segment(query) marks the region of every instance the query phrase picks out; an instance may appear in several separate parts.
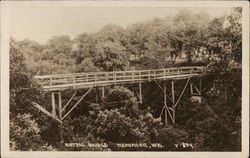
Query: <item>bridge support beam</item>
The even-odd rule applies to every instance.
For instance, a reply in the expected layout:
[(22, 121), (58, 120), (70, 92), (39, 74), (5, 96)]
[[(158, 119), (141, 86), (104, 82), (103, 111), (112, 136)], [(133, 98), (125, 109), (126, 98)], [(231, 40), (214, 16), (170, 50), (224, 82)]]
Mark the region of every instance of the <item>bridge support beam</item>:
[(167, 108), (167, 103), (166, 90), (166, 83), (164, 83), (164, 89), (163, 87), (164, 91), (164, 107), (163, 107), (165, 115), (165, 126), (168, 122), (168, 120), (167, 117), (168, 119), (167, 111), (166, 111), (168, 107)]
[(58, 95), (58, 100), (59, 98), (58, 107), (58, 112), (59, 118), (61, 121), (62, 117), (62, 100), (61, 93), (59, 90)]
[(76, 94), (77, 92), (76, 90), (72, 96), (65, 105), (62, 109), (62, 113), (70, 103)]
[(196, 102), (201, 103), (202, 101), (202, 90), (203, 92), (202, 87), (202, 82), (201, 78), (198, 78), (198, 86), (195, 85), (194, 82), (190, 82), (190, 90), (191, 96), (190, 100), (193, 102)]
[[(171, 99), (167, 94), (167, 85), (165, 81), (163, 87), (163, 89), (158, 83), (157, 85), (163, 90), (164, 100), (164, 104), (162, 110), (160, 114), (160, 117), (161, 119), (164, 112), (164, 119), (165, 117), (164, 124), (167, 125), (168, 123), (168, 119), (169, 117), (173, 124), (174, 122), (175, 124), (175, 106), (174, 108), (175, 103), (174, 105), (175, 98), (174, 98), (175, 96), (173, 92), (174, 92), (174, 82), (172, 82), (172, 91), (171, 89), (172, 94), (172, 98), (171, 103), (172, 103), (172, 107), (168, 107), (167, 102), (167, 96), (170, 100)], [(170, 111), (171, 109), (172, 113)]]
[[(58, 110), (59, 120), (62, 121), (62, 100), (61, 91), (59, 91), (58, 94)], [(60, 132), (60, 139), (61, 141), (59, 142), (63, 143), (64, 141), (63, 137), (63, 133), (62, 124), (59, 124)]]
[(98, 96), (99, 88), (97, 86), (95, 89), (95, 98), (97, 104), (98, 102)]
[(105, 91), (104, 87), (101, 87), (102, 95), (102, 96), (100, 97), (105, 98)]
[(200, 77), (198, 83), (199, 84), (198, 87), (193, 83), (195, 82), (190, 81), (190, 90), (191, 96), (196, 95), (201, 95), (202, 93), (202, 82)]
[(52, 112), (51, 112), (53, 116), (57, 117), (56, 116), (56, 109), (55, 100), (55, 96), (54, 92), (51, 93), (52, 101)]
[[(166, 126), (168, 124), (168, 120), (170, 117), (171, 122), (174, 123), (175, 123), (176, 111), (176, 107), (179, 103), (189, 83), (190, 79), (190, 77), (186, 82), (186, 83), (176, 102), (175, 89), (175, 82), (173, 79), (171, 82), (171, 96), (170, 98), (167, 94), (166, 88), (167, 89), (166, 83), (165, 81), (163, 89), (157, 81), (155, 81), (160, 88), (163, 92), (164, 96), (164, 104), (162, 110), (160, 114), (160, 117), (161, 119), (164, 112), (165, 121), (164, 121)], [(168, 107), (167, 103), (167, 99), (169, 99), (171, 107)]]
[(141, 105), (142, 103), (142, 86), (140, 82), (139, 84), (139, 101)]
[(173, 118), (173, 123), (175, 123), (175, 92), (174, 81), (171, 81), (171, 88), (172, 92), (171, 90), (172, 94), (172, 104), (173, 102), (172, 106)]
[(89, 89), (88, 90), (78, 101), (63, 117), (62, 116), (62, 120), (64, 120), (76, 106), (84, 99), (87, 94), (91, 91), (93, 87), (92, 87)]

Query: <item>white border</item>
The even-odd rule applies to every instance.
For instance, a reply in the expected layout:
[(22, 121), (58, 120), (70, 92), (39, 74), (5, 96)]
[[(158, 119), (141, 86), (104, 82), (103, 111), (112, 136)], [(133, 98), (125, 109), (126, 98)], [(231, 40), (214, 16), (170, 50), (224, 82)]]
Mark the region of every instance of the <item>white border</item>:
[[(1, 73), (1, 153), (1, 157), (73, 157), (225, 157), (248, 157), (249, 151), (249, 68), (249, 8), (249, 3), (245, 1), (174, 1), (165, 2), (161, 1), (31, 1), (27, 2), (5, 1), (1, 3)], [(243, 83), (242, 84), (242, 152), (17, 152), (9, 151), (9, 106), (9, 56), (8, 52), (9, 48), (8, 11), (12, 6), (25, 7), (32, 7), (36, 6), (45, 7), (78, 7), (89, 6), (98, 7), (103, 6), (114, 7), (118, 6), (155, 7), (224, 7), (243, 7), (243, 53), (242, 70), (243, 74), (242, 79)]]

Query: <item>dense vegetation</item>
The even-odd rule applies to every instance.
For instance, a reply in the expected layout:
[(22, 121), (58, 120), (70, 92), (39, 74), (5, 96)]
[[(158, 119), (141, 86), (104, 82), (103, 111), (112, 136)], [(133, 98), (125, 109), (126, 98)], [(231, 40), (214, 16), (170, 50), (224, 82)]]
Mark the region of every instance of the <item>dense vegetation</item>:
[[(194, 13), (188, 10), (183, 10), (173, 17), (167, 17), (163, 19), (155, 19), (134, 24), (129, 26), (125, 29), (117, 25), (111, 24), (105, 26), (98, 32), (89, 34), (84, 33), (71, 40), (69, 36), (58, 36), (51, 38), (45, 45), (29, 40), (15, 41), (14, 38), (10, 40), (10, 146), (12, 150), (138, 150), (187, 151), (241, 151), (241, 71), (242, 43), (241, 8), (234, 8), (229, 16), (217, 18), (212, 18), (203, 13)], [(34, 108), (31, 101), (35, 101), (49, 110), (50, 104), (47, 94), (33, 81), (33, 75), (38, 75), (77, 72), (106, 71), (163, 68), (183, 65), (207, 65), (207, 74), (214, 74), (205, 77), (207, 88), (203, 93), (204, 101), (200, 104), (191, 102), (188, 95), (181, 101), (177, 108), (176, 124), (163, 125), (159, 114), (163, 104), (161, 93), (153, 83), (144, 84), (143, 95), (143, 104), (138, 104), (138, 99), (133, 91), (133, 87), (112, 87), (106, 90), (108, 95), (104, 100), (95, 95), (95, 89), (87, 96), (86, 101), (82, 101), (78, 107), (65, 119), (62, 126)], [(116, 143), (160, 143), (164, 148), (117, 148)], [(64, 143), (105, 143), (109, 145), (92, 148), (88, 146), (76, 147), (66, 147)], [(72, 91), (65, 91), (63, 97), (65, 103), (70, 97)], [(80, 97), (84, 90), (80, 90), (76, 95), (75, 101)]]

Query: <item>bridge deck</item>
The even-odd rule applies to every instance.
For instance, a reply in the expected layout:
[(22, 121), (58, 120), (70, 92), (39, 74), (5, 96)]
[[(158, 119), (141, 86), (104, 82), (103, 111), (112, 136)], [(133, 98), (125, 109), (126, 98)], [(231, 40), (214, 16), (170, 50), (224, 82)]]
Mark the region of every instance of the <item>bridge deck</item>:
[(150, 82), (154, 80), (173, 80), (189, 78), (195, 77), (201, 74), (203, 70), (203, 67), (176, 67), (172, 68), (160, 69), (151, 70), (147, 70), (125, 71), (103, 72), (80, 73), (68, 74), (49, 75), (43, 76), (35, 76), (35, 78), (39, 84), (41, 84), (44, 90), (53, 91), (71, 89), (77, 89), (94, 87), (99, 86), (106, 86), (123, 84), (136, 83), (146, 82)]

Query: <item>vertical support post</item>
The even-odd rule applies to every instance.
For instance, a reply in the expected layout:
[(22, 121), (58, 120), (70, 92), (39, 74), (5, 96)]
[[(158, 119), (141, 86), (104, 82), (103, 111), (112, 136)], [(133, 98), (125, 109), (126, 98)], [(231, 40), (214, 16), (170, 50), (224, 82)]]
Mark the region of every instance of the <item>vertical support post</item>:
[(59, 90), (58, 95), (59, 103), (58, 104), (58, 108), (59, 118), (61, 121), (62, 117), (62, 102), (61, 93)]
[(166, 70), (165, 68), (163, 72), (164, 82), (166, 80), (165, 75), (166, 77)]
[[(61, 93), (59, 90), (58, 95), (58, 100), (59, 98), (58, 107), (58, 112), (59, 120), (62, 120), (62, 100)], [(60, 143), (63, 143), (64, 142), (63, 137), (63, 135), (62, 124), (59, 125), (60, 131), (60, 141), (61, 139)]]
[(166, 89), (166, 83), (164, 83), (164, 107), (165, 111), (164, 109), (165, 115), (165, 125), (167, 125), (167, 110), (166, 112), (167, 108), (167, 102)]
[(172, 98), (173, 106), (175, 103), (175, 94), (174, 85), (174, 81), (171, 81), (172, 87)]
[(102, 98), (106, 97), (105, 96), (105, 91), (104, 87), (101, 88), (102, 92)]
[(152, 71), (148, 70), (148, 79), (150, 83), (151, 77), (151, 72)]
[(190, 82), (190, 92), (192, 96), (193, 94), (193, 86), (191, 80)]
[(140, 82), (139, 85), (139, 100), (142, 105), (142, 90), (141, 86), (142, 86)]
[(167, 116), (168, 118), (167, 109), (167, 105), (164, 109), (165, 117), (165, 125), (167, 125), (168, 121)]
[(105, 81), (108, 81), (108, 73), (106, 71), (105, 76)]
[(75, 77), (74, 73), (72, 77), (73, 83), (73, 88), (75, 88)]
[(113, 72), (113, 76), (114, 78), (113, 79), (116, 85), (116, 72)]
[(52, 88), (52, 79), (50, 75), (50, 83), (49, 81), (50, 91)]
[(55, 103), (55, 95), (53, 91), (51, 97), (52, 95), (52, 115), (55, 116), (56, 116), (56, 112)]
[(94, 88), (96, 89), (95, 98), (97, 104), (98, 102), (98, 87)]
[(97, 86), (97, 75), (96, 73), (94, 77), (95, 79), (95, 86)]
[(173, 123), (175, 123), (175, 92), (174, 85), (174, 81), (171, 81), (172, 86), (171, 90), (172, 88), (172, 100), (173, 104), (172, 108), (173, 116)]
[(134, 74), (134, 70), (132, 73), (132, 80), (134, 84), (135, 77)]
[(200, 77), (199, 80), (199, 86), (200, 96), (202, 92), (202, 81)]

